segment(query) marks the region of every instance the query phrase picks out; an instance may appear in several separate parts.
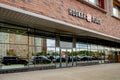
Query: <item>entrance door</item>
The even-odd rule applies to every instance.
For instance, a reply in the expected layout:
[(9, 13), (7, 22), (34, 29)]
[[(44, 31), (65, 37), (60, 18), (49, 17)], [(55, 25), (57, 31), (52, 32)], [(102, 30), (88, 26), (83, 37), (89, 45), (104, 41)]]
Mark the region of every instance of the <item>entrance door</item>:
[(73, 65), (73, 61), (72, 58), (73, 60), (72, 56), (73, 58), (72, 53), (72, 49), (61, 49), (61, 64), (62, 62), (61, 66), (64, 67), (69, 67)]
[(103, 50), (98, 50), (99, 56), (99, 63), (105, 63), (105, 51)]

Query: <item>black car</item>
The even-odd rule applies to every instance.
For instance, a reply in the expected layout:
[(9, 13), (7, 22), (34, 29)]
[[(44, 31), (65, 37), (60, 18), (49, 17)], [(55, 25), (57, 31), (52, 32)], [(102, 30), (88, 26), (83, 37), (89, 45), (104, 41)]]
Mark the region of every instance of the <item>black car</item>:
[[(61, 62), (67, 62), (65, 61), (69, 62), (67, 63), (72, 62), (72, 58), (74, 57), (70, 56), (60, 56), (62, 57), (58, 56), (55, 56), (54, 60), (53, 58), (53, 62), (60, 62), (61, 59)], [(74, 59), (73, 58), (73, 60), (74, 60)]]
[(60, 60), (61, 58), (61, 62), (66, 62), (66, 58), (61, 56), (60, 58), (60, 56), (56, 56), (54, 60), (52, 61), (55, 62), (60, 62)]
[(48, 56), (46, 57), (52, 61), (55, 59), (55, 56)]
[(81, 56), (73, 56), (73, 61), (79, 61), (84, 57)]
[(92, 60), (99, 60), (99, 58), (98, 57), (94, 57), (93, 55)]
[(28, 61), (22, 59), (17, 57), (5, 56), (7, 57), (3, 57), (2, 60), (2, 64), (6, 65), (17, 64), (22, 64), (27, 65), (28, 63)]
[(32, 63), (34, 64), (38, 64), (43, 63), (41, 64), (51, 63), (51, 60), (44, 56), (34, 56), (32, 60), (33, 60)]
[(79, 60), (84, 61), (91, 61), (93, 59), (89, 56), (84, 56)]

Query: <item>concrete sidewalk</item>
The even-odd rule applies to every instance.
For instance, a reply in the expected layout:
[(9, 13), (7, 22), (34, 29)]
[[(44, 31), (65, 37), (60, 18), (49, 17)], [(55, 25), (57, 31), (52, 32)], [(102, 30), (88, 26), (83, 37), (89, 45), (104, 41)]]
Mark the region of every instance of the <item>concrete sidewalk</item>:
[(36, 71), (25, 72), (15, 73), (4, 74), (0, 74), (0, 80), (120, 80), (120, 63), (114, 63), (112, 64), (104, 64), (98, 65), (78, 67), (67, 68), (59, 69), (48, 70)]

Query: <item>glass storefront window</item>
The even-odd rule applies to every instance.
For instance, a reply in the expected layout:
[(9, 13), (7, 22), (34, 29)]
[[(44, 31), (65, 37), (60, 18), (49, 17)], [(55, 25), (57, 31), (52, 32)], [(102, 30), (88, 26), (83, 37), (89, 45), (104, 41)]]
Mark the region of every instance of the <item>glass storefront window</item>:
[[(0, 34), (0, 67), (1, 65), (0, 69), (11, 69), (15, 68), (34, 67), (39, 67), (50, 66), (65, 67), (72, 66), (77, 64), (93, 62), (99, 61), (99, 62), (112, 61), (119, 61), (119, 55), (120, 49), (106, 47), (106, 46), (91, 44), (89, 43), (77, 42), (74, 47), (72, 42), (62, 39), (60, 42), (59, 38), (57, 43), (56, 40), (56, 39), (52, 37), (52, 38), (45, 37), (36, 35), (34, 33), (29, 35), (28, 33), (30, 32), (26, 31), (19, 31), (14, 29), (12, 33), (9, 29), (1, 29), (5, 31), (1, 31)], [(57, 45), (55, 44), (58, 43)], [(5, 61), (7, 62), (4, 62)]]
[(85, 43), (77, 43), (76, 46), (76, 48), (83, 49), (87, 49), (87, 44)]
[(35, 37), (35, 46), (42, 46), (42, 39), (38, 37)]
[(27, 57), (28, 53), (28, 46), (26, 44), (22, 44), (22, 43), (27, 42), (26, 38), (23, 38), (23, 35), (20, 35), (12, 33), (8, 33), (7, 31), (9, 31), (10, 30), (6, 30), (5, 28), (6, 32), (1, 32), (0, 33), (0, 38), (1, 36), (0, 41), (0, 59), (1, 57), (0, 61), (2, 65), (2, 67), (0, 68), (4, 69), (8, 69), (17, 68), (26, 67), (28, 62), (28, 60), (27, 62), (28, 56)]
[(0, 32), (0, 43), (8, 43), (9, 39), (9, 34), (4, 32)]
[(47, 53), (51, 55), (54, 55), (55, 51), (55, 40), (51, 39), (47, 39)]
[(93, 50), (97, 50), (97, 45), (91, 45), (91, 49)]

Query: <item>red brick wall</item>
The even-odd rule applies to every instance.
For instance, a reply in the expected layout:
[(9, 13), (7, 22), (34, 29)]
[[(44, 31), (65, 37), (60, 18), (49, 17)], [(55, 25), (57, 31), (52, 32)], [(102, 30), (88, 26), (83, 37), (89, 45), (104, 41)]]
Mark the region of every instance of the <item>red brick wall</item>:
[[(63, 21), (74, 24), (80, 26), (84, 27), (100, 32), (114, 36), (119, 37), (120, 37), (120, 20), (113, 17), (111, 17), (110, 1), (109, 3), (108, 1), (108, 6), (107, 13), (103, 13), (103, 12), (97, 9), (91, 7), (87, 5), (76, 0), (28, 0), (28, 2), (25, 2), (25, 0), (0, 0), (0, 2), (6, 4), (20, 8), (28, 11), (35, 12), (35, 13), (47, 16), (53, 18)], [(78, 11), (91, 14), (91, 15), (96, 17), (101, 20), (101, 25), (96, 24), (94, 23), (90, 23), (85, 20), (75, 17), (72, 16), (68, 14), (68, 9), (76, 9)], [(106, 0), (109, 1), (111, 0)]]

